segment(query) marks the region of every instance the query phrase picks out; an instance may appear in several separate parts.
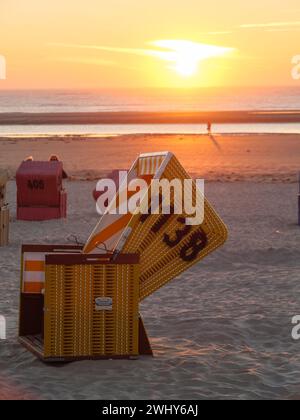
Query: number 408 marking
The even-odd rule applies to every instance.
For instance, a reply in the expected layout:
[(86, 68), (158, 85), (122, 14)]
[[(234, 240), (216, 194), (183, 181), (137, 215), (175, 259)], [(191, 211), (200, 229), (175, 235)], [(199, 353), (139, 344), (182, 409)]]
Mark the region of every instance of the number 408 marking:
[(45, 187), (44, 181), (42, 180), (35, 179), (33, 180), (28, 180), (28, 181), (27, 185), (29, 189), (34, 190), (43, 190)]

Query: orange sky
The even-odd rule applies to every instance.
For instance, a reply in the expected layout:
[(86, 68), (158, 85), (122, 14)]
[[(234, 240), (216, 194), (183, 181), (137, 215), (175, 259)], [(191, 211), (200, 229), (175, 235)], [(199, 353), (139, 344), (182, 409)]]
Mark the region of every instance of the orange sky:
[[(254, 0), (247, 2), (240, 0), (212, 0), (205, 2), (198, 0), (45, 0), (0, 0), (0, 55), (5, 56), (7, 64), (7, 80), (0, 82), (0, 88), (6, 89), (47, 88), (145, 87), (150, 86), (175, 87), (249, 85), (291, 85), (296, 82), (291, 79), (291, 61), (293, 56), (300, 54), (300, 0)], [(169, 41), (180, 40), (192, 41), (191, 48), (165, 47), (156, 41)], [(228, 48), (228, 50), (210, 49), (207, 57), (202, 58), (203, 44)], [(193, 55), (198, 52), (200, 58), (195, 60)]]

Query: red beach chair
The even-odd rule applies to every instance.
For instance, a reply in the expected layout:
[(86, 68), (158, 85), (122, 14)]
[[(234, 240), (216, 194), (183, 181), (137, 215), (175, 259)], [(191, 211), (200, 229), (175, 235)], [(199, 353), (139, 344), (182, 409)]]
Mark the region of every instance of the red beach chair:
[(62, 162), (56, 161), (43, 162), (29, 160), (22, 162), (16, 174), (17, 192), (17, 219), (31, 221), (40, 221), (54, 219), (65, 218), (67, 213), (67, 195), (62, 185), (63, 173), (63, 166)]

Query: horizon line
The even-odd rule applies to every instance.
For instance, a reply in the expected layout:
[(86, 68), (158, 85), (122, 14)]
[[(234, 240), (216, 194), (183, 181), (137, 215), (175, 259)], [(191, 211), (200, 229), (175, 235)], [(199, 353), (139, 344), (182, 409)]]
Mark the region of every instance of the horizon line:
[(290, 84), (272, 85), (259, 84), (251, 85), (229, 85), (195, 86), (186, 86), (188, 87), (180, 86), (175, 87), (165, 86), (153, 86), (133, 87), (123, 86), (109, 87), (105, 86), (91, 87), (52, 87), (48, 88), (44, 87), (30, 88), (7, 88), (3, 87), (0, 91), (0, 95), (4, 91), (9, 92), (24, 91), (79, 91), (110, 91), (114, 91), (121, 90), (125, 91), (150, 90), (162, 90), (160, 89), (169, 90), (196, 90), (201, 89), (205, 90), (212, 89), (230, 89), (232, 88), (237, 89), (242, 88), (246, 89), (265, 88), (279, 88), (277, 89), (286, 88), (295, 88), (300, 87), (300, 82), (296, 87), (295, 82)]

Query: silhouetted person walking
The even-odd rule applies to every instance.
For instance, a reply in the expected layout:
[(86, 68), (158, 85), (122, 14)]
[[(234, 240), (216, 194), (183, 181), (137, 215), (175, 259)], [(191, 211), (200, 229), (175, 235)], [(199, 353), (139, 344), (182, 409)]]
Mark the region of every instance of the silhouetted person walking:
[(210, 122), (208, 122), (207, 127), (208, 134), (211, 135), (212, 123)]

